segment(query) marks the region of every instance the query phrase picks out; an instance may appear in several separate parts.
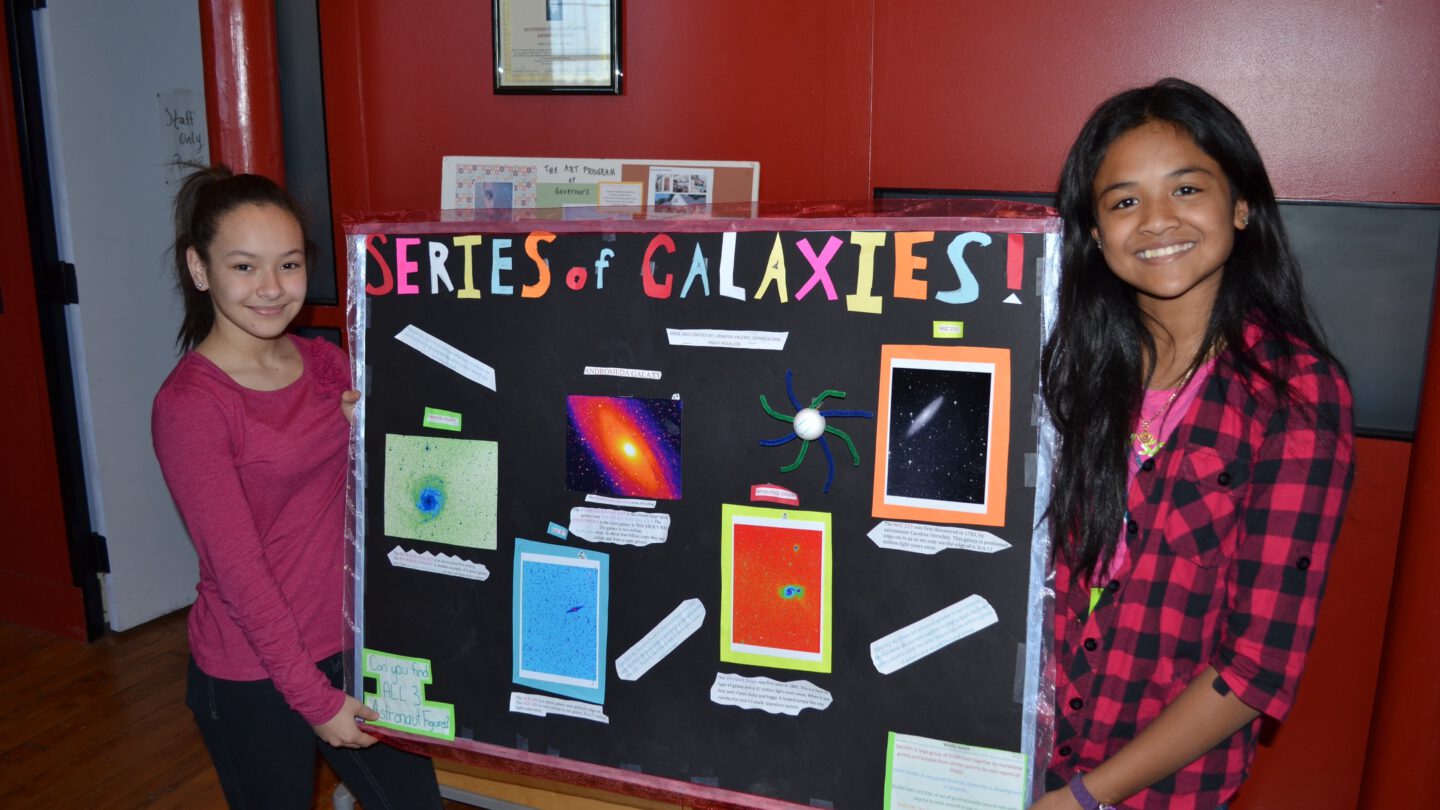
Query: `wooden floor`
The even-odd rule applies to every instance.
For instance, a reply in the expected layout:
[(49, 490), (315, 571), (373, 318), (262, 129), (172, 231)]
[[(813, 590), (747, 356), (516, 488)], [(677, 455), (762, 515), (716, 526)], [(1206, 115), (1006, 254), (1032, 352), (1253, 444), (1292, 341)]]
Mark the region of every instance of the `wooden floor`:
[[(122, 634), (113, 634), (87, 645), (0, 622), (0, 807), (15, 810), (22, 808), (223, 808), (225, 804), (217, 779), (184, 698), (188, 654), (184, 610)], [(317, 808), (327, 808), (338, 780), (317, 756)]]

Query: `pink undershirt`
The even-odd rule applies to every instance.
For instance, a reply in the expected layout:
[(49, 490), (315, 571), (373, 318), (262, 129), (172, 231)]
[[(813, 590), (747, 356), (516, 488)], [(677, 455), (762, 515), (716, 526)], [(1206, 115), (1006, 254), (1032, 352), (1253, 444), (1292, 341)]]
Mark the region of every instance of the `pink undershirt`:
[[(1154, 455), (1170, 452), (1169, 443), (1174, 432), (1203, 388), (1205, 381), (1213, 370), (1214, 362), (1213, 357), (1201, 365), (1184, 385), (1175, 400), (1166, 408), (1165, 404), (1176, 389), (1146, 389), (1140, 412), (1142, 417), (1157, 414), (1164, 408), (1157, 424), (1152, 417), (1151, 424), (1154, 434), (1166, 444)], [(1116, 578), (1127, 563), (1128, 553), (1127, 535), (1123, 525), (1113, 555), (1103, 577), (1095, 581), (1097, 588)], [(1127, 447), (1129, 460), (1126, 492), (1133, 486), (1137, 475), (1145, 459), (1137, 450), (1137, 442), (1132, 441)], [(1133, 429), (1135, 433), (1140, 433), (1140, 421), (1138, 418)]]

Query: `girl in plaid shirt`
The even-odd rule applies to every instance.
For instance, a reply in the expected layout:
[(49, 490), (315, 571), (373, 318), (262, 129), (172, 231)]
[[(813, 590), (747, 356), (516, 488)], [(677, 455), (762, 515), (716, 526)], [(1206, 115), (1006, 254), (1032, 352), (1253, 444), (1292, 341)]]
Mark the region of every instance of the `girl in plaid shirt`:
[(1294, 701), (1352, 475), (1351, 397), (1342, 370), (1309, 320), (1300, 278), (1262, 161), (1244, 126), (1226, 106), (1192, 83), (1169, 79), (1114, 96), (1095, 110), (1068, 154), (1057, 200), (1065, 228), (1058, 322), (1043, 354), (1043, 389), (1060, 438), (1048, 519), (1054, 543), (1056, 730), (1046, 793), (1035, 808), (1211, 808), (1225, 805), (1247, 773), (1262, 715), (1282, 719)]

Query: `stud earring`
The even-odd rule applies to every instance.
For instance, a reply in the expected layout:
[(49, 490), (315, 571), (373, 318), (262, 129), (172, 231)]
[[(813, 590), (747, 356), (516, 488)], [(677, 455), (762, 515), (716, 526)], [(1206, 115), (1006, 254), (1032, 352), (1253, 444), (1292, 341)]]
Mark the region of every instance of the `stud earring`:
[(200, 282), (196, 282), (195, 285), (196, 289), (200, 291), (204, 291), (207, 289), (207, 285)]
[(1096, 238), (1095, 242), (1097, 249), (1103, 251), (1103, 242)]
[(1248, 214), (1247, 215), (1242, 216), (1242, 227), (1248, 226), (1249, 222)]

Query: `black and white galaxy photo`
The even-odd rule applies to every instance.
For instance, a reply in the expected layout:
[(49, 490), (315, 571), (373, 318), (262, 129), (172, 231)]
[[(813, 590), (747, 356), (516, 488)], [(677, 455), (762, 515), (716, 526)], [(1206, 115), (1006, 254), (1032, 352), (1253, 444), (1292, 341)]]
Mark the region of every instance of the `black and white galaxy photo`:
[(885, 500), (945, 508), (984, 507), (986, 494), (993, 372), (971, 363), (965, 368), (905, 367), (897, 363), (891, 368), (888, 454)]

